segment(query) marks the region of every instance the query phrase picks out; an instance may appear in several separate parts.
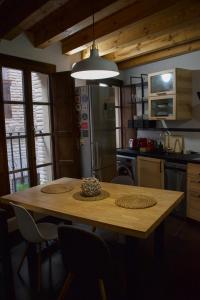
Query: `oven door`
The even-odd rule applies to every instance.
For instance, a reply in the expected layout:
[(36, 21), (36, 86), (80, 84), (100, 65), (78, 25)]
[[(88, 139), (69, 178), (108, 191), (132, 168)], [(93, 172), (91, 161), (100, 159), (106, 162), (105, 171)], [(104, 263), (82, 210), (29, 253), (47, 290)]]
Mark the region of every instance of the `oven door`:
[(169, 190), (180, 191), (184, 192), (185, 193), (185, 197), (184, 198), (177, 208), (174, 210), (174, 214), (179, 216), (186, 217), (186, 165), (184, 164), (167, 162), (165, 164), (165, 189)]

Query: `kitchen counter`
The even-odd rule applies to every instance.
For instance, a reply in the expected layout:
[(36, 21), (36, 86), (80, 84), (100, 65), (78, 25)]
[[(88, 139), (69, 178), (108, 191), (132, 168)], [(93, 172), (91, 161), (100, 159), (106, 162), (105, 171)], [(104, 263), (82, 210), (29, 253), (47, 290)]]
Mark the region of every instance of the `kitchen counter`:
[(122, 155), (135, 157), (140, 156), (145, 156), (155, 158), (163, 159), (167, 161), (179, 163), (185, 163), (183, 164), (191, 163), (195, 163), (200, 164), (200, 154), (180, 154), (176, 153), (158, 152), (142, 152), (134, 150), (127, 148), (121, 148), (123, 149), (118, 149), (117, 152), (118, 155)]

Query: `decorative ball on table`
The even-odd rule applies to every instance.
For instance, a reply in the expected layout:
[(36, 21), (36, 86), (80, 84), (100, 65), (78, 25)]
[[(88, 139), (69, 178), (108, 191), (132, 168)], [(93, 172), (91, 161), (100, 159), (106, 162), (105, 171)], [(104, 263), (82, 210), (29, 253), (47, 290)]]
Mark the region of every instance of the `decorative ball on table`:
[(99, 195), (101, 192), (101, 187), (100, 183), (98, 179), (94, 177), (90, 177), (88, 178), (83, 178), (83, 180), (81, 186), (81, 194), (86, 197), (93, 197)]

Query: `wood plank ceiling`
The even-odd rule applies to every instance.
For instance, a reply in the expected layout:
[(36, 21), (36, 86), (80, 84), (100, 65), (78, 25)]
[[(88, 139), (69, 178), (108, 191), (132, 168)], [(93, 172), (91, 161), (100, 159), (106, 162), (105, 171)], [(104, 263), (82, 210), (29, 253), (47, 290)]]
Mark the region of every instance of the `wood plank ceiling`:
[(95, 23), (94, 32), (96, 41), (101, 55), (107, 58), (117, 62), (120, 69), (124, 69), (194, 51), (200, 50), (200, 29), (199, 25), (200, 17), (200, 0), (167, 0), (163, 1), (157, 0), (103, 0), (99, 1), (85, 0), (32, 0), (0, 0), (0, 18), (1, 22), (0, 31), (0, 39), (6, 39), (11, 40), (23, 32), (25, 32), (35, 47), (44, 48), (56, 42), (61, 41), (63, 54), (70, 55), (81, 52), (83, 59), (88, 57), (93, 37), (92, 14), (94, 12)]

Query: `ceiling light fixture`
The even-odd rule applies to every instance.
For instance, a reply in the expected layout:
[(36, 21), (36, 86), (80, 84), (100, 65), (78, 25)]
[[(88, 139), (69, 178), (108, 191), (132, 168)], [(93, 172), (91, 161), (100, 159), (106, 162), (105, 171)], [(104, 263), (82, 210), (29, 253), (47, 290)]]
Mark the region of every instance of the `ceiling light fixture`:
[(105, 59), (99, 56), (99, 51), (95, 43), (94, 22), (94, 11), (93, 13), (93, 41), (92, 46), (90, 50), (90, 57), (82, 60), (78, 62), (72, 67), (71, 76), (78, 79), (93, 80), (109, 78), (119, 75), (119, 71), (117, 66), (115, 62)]

